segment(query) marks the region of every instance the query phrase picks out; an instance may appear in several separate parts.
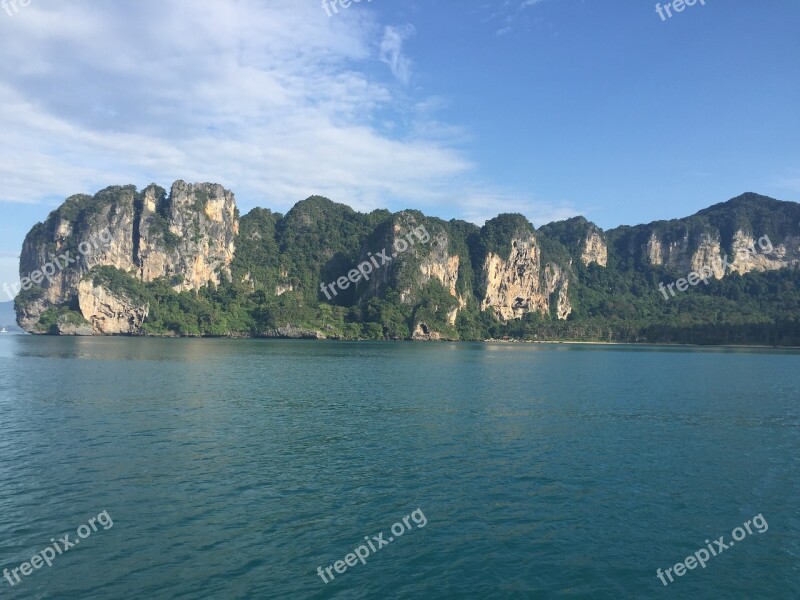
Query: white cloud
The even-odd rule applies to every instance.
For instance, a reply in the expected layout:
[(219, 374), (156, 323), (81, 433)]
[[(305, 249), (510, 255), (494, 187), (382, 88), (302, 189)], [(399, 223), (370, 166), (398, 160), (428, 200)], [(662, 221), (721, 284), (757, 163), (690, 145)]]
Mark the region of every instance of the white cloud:
[(442, 122), (438, 115), (447, 107), (446, 99), (397, 86), (377, 65), (385, 62), (398, 82), (409, 83), (413, 65), (404, 44), (415, 31), (412, 25), (383, 27), (363, 5), (329, 18), (319, 4), (284, 0), (140, 0), (133, 4), (111, 0), (38, 0), (13, 17), (0, 21), (0, 127), (4, 142), (0, 147), (1, 202), (43, 202), (80, 192), (93, 193), (107, 185), (133, 183), (141, 188), (151, 182), (168, 185), (175, 179), (218, 182), (233, 190), (244, 210), (256, 205), (285, 210), (308, 195), (321, 194), (359, 209), (424, 207), (433, 215), (482, 219), (506, 205), (529, 208), (533, 204), (518, 194), (513, 201), (484, 182), (475, 183), (475, 166), (461, 147), (471, 138), (461, 125)]
[(96, 190), (118, 182), (145, 185), (152, 181), (167, 185), (174, 179), (218, 181), (234, 190), (242, 201), (285, 209), (306, 196), (319, 192), (362, 209), (384, 206), (401, 197), (413, 203), (417, 191), (435, 187), (438, 180), (467, 172), (472, 166), (452, 140), (440, 135), (450, 129), (428, 114), (425, 119), (439, 135), (422, 138), (414, 124), (386, 130), (395, 115), (415, 112), (414, 103), (426, 100), (399, 95), (369, 68), (376, 58), (385, 61), (399, 81), (408, 82), (411, 61), (403, 54), (403, 42), (413, 31), (412, 26), (381, 28), (365, 10), (350, 10), (331, 20), (319, 6), (288, 0), (233, 0), (224, 3), (210, 0), (143, 0), (133, 5), (108, 0), (63, 2), (40, 0), (1, 24), (0, 59), (4, 67), (0, 85), (0, 129), (5, 143), (0, 148), (0, 176), (4, 182), (3, 201), (26, 202)]
[(568, 204), (557, 204), (539, 201), (532, 201), (511, 191), (501, 191), (490, 189), (477, 189), (460, 198), (459, 205), (463, 215), (463, 219), (477, 224), (482, 225), (488, 220), (504, 213), (519, 213), (523, 215), (533, 224), (538, 227), (551, 222), (566, 219), (576, 216), (580, 213)]
[(403, 26), (398, 27), (390, 26), (385, 27), (383, 37), (380, 46), (380, 59), (389, 66), (393, 75), (403, 84), (408, 84), (411, 76), (411, 60), (403, 54), (403, 45), (405, 41), (415, 33), (415, 29), (410, 23)]

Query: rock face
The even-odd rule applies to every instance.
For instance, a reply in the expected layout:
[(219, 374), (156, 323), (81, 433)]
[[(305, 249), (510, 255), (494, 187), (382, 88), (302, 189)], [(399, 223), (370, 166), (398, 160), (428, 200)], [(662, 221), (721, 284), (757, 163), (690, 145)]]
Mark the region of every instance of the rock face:
[(514, 238), (511, 243), (511, 252), (508, 260), (503, 260), (499, 255), (490, 252), (486, 257), (483, 267), (483, 274), (486, 290), (481, 302), (481, 310), (493, 310), (500, 319), (506, 321), (518, 318), (529, 312), (537, 312), (544, 315), (551, 311), (551, 295), (558, 290), (558, 297), (553, 308), (559, 319), (566, 319), (572, 310), (568, 295), (569, 279), (566, 271), (553, 262), (542, 265), (541, 251), (533, 234), (522, 238)]
[(78, 290), (78, 301), (81, 314), (90, 316), (91, 329), (93, 333), (105, 335), (125, 335), (138, 334), (147, 315), (148, 307), (137, 303), (121, 295), (113, 293), (104, 286), (96, 284), (89, 277), (80, 282)]
[(724, 269), (720, 260), (722, 253), (720, 238), (707, 233), (702, 236), (699, 246), (696, 251), (692, 254), (688, 271), (693, 271), (700, 272), (704, 266), (708, 266), (712, 271), (715, 278), (720, 280), (724, 275)]
[(235, 251), (235, 241), (239, 228), (234, 195), (216, 183), (190, 184), (178, 180), (173, 185), (168, 197), (163, 190), (152, 184), (143, 191), (139, 207), (140, 212), (138, 222), (134, 227), (133, 262), (140, 280), (147, 282), (163, 277), (169, 278), (177, 291), (199, 289), (210, 283), (218, 284), (222, 275), (230, 277), (230, 267)]
[[(773, 240), (766, 236), (759, 237), (743, 230), (736, 230), (733, 235), (730, 253), (724, 250), (719, 231), (704, 232), (693, 239), (688, 233), (678, 240), (666, 241), (655, 232), (650, 235), (645, 252), (648, 265), (667, 267), (680, 273), (699, 272), (704, 267), (709, 267), (717, 280), (732, 272), (742, 274), (790, 268), (800, 265), (800, 236), (788, 235), (780, 240)], [(724, 257), (731, 266), (726, 272)]]
[[(130, 266), (133, 247), (133, 234), (135, 189), (131, 186), (109, 188), (92, 197), (81, 195), (71, 197), (43, 223), (37, 224), (25, 238), (20, 257), (20, 276), (25, 290), (26, 284), (29, 289), (22, 307), (18, 312), (18, 322), (25, 331), (35, 332), (41, 314), (49, 307), (74, 303), (79, 283), (83, 276), (95, 265)], [(49, 277), (37, 278), (36, 273), (52, 273)]]
[(389, 264), (383, 264), (383, 259), (378, 261), (380, 266), (371, 274), (369, 282), (359, 284), (362, 298), (366, 297), (381, 296), (389, 286), (396, 286), (400, 291), (401, 301), (407, 303), (412, 301), (416, 291), (432, 280), (437, 280), (454, 298), (458, 298), (457, 287), (459, 273), (460, 257), (449, 253), (449, 236), (441, 227), (424, 223), (419, 216), (409, 211), (398, 213), (385, 233), (370, 241), (362, 248), (359, 262), (368, 261), (372, 254), (381, 251), (381, 245), (390, 259)]
[(761, 272), (786, 268), (797, 268), (800, 264), (800, 236), (787, 236), (782, 240), (770, 240), (763, 236), (759, 239), (740, 230), (735, 233), (732, 248), (732, 263), (731, 270), (743, 275), (749, 272)]
[[(708, 266), (717, 280), (729, 274), (800, 267), (800, 206), (750, 194), (706, 209), (690, 217), (604, 231), (581, 216), (534, 228), (522, 214), (499, 215), (481, 227), (455, 219), (448, 222), (411, 210), (393, 214), (380, 209), (366, 215), (317, 196), (298, 203), (286, 216), (258, 208), (242, 219), (242, 233), (233, 194), (217, 184), (176, 181), (168, 192), (154, 184), (139, 192), (132, 186), (110, 187), (93, 196), (75, 195), (27, 234), (19, 263), (25, 289), (16, 301), (18, 323), (27, 331), (37, 333), (135, 335), (144, 331), (157, 335), (224, 335), (302, 338), (355, 337), (428, 340), (455, 339), (481, 332), (532, 313), (559, 320), (580, 319), (616, 311), (613, 300), (621, 280), (620, 292), (640, 296), (649, 292), (639, 282), (652, 275), (682, 277)], [(168, 293), (195, 291), (231, 278), (237, 279), (224, 293), (193, 298)], [(176, 314), (175, 306), (195, 306), (198, 314)], [(507, 329), (529, 330), (539, 324), (528, 322)], [(370, 263), (370, 270), (358, 276), (357, 265)], [(343, 281), (338, 289), (325, 287), (330, 281)]]
[(597, 229), (592, 229), (587, 236), (585, 241), (581, 259), (584, 265), (595, 263), (603, 267), (607, 267), (608, 257), (608, 248), (606, 243), (602, 236), (601, 232)]
[(412, 336), (412, 341), (440, 341), (444, 339), (442, 335), (438, 332), (431, 330), (425, 322), (418, 322)]
[[(96, 333), (129, 333), (139, 309), (81, 284), (89, 271), (96, 266), (112, 266), (144, 282), (166, 277), (176, 291), (198, 289), (208, 284), (218, 284), (222, 277), (229, 277), (238, 229), (238, 216), (233, 194), (216, 184), (189, 184), (177, 180), (168, 196), (159, 186), (152, 185), (138, 194), (133, 186), (107, 188), (93, 197), (81, 195), (71, 197), (43, 223), (34, 227), (24, 241), (20, 259), (20, 276), (25, 287), (27, 277), (33, 280), (18, 300), (18, 322), (27, 332), (34, 332), (42, 314), (50, 307), (79, 306), (84, 319), (93, 324)], [(124, 307), (134, 311), (125, 317), (121, 313)], [(34, 273), (48, 274), (37, 282)]]

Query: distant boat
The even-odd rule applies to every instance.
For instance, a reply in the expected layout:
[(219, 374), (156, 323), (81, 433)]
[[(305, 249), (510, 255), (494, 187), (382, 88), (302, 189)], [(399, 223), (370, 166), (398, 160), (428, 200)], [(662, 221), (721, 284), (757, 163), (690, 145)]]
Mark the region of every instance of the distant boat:
[(0, 333), (8, 333), (8, 332), (6, 328), (7, 327), (2, 327), (2, 329), (0, 329)]

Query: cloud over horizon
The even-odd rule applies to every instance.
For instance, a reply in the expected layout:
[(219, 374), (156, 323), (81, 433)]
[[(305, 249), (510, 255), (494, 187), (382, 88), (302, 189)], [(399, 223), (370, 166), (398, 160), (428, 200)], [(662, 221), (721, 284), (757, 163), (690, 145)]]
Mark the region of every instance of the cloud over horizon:
[(235, 0), (229, 3), (182, 0), (144, 0), (132, 7), (105, 0), (62, 3), (40, 0), (1, 23), (0, 56), (6, 70), (0, 84), (0, 125), (7, 143), (0, 147), (0, 175), (5, 183), (2, 202), (42, 202), (79, 192), (92, 193), (112, 184), (167, 184), (177, 179), (218, 182), (232, 189), (246, 209), (259, 204), (282, 211), (309, 195), (321, 194), (360, 210), (411, 206), (457, 217), (475, 209), (459, 201), (477, 187), (494, 194), (486, 182), (476, 182), (473, 163), (460, 146), (464, 129), (437, 119), (438, 97), (408, 88), (413, 78), (411, 61), (403, 45), (414, 33), (413, 25), (382, 25), (372, 11), (355, 6), (331, 19), (316, 5), (283, 0)]

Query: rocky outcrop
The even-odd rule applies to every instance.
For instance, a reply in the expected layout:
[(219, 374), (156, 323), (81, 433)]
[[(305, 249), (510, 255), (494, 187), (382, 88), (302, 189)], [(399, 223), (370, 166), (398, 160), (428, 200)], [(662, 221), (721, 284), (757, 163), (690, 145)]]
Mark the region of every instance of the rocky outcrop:
[(105, 335), (127, 335), (138, 334), (147, 316), (149, 307), (136, 302), (120, 294), (116, 294), (102, 285), (97, 284), (89, 277), (80, 282), (78, 290), (78, 301), (81, 313), (91, 325), (91, 329), (94, 334)]
[(67, 336), (90, 336), (94, 335), (94, 331), (91, 325), (85, 322), (75, 322), (75, 320), (66, 315), (59, 318), (56, 324), (56, 331), (58, 335)]
[(421, 275), (419, 283), (424, 284), (433, 279), (439, 281), (442, 285), (458, 303), (448, 314), (448, 323), (455, 324), (459, 313), (466, 305), (466, 299), (457, 290), (460, 262), (460, 255), (450, 255), (448, 251), (449, 247), (449, 238), (446, 233), (441, 233), (430, 241), (431, 252), (422, 259), (419, 269)]
[(677, 240), (664, 240), (654, 232), (649, 238), (647, 246), (647, 257), (651, 266), (663, 266), (681, 271), (689, 269), (691, 265), (693, 255), (691, 250), (690, 237), (688, 233)]
[(124, 268), (132, 268), (133, 238), (133, 227), (135, 220), (135, 187), (111, 187), (92, 197), (81, 195), (71, 197), (43, 223), (34, 227), (25, 238), (20, 256), (20, 277), (23, 283), (22, 306), (18, 313), (18, 324), (28, 332), (35, 332), (40, 316), (48, 307), (74, 303), (81, 278), (95, 265), (109, 265)]
[(696, 251), (692, 254), (690, 262), (687, 268), (687, 272), (694, 271), (699, 273), (704, 266), (708, 266), (716, 279), (721, 279), (724, 275), (724, 270), (721, 259), (722, 253), (720, 238), (707, 233), (702, 236), (699, 246)]
[(750, 272), (762, 272), (787, 268), (797, 268), (800, 264), (800, 236), (788, 236), (782, 240), (772, 240), (765, 236), (757, 237), (740, 230), (735, 233), (732, 245), (732, 259), (731, 271), (743, 275)]
[[(655, 232), (651, 233), (647, 243), (646, 258), (649, 265), (666, 267), (680, 273), (699, 272), (704, 267), (710, 268), (715, 279), (722, 279), (725, 275), (735, 272), (743, 275), (749, 272), (762, 272), (800, 266), (800, 236), (788, 235), (780, 240), (772, 240), (767, 236), (756, 236), (741, 229), (734, 232), (730, 254), (723, 247), (719, 230), (704, 232), (693, 239), (688, 233), (678, 240), (666, 241)], [(730, 267), (726, 273), (725, 259), (727, 255)]]
[[(749, 194), (702, 211), (691, 217), (605, 231), (580, 216), (534, 228), (522, 214), (501, 215), (481, 227), (458, 220), (447, 222), (410, 210), (394, 214), (380, 209), (366, 215), (317, 196), (299, 203), (285, 216), (258, 208), (242, 219), (242, 236), (233, 194), (217, 184), (189, 184), (178, 180), (168, 192), (154, 184), (139, 192), (132, 186), (107, 188), (94, 196), (73, 196), (27, 235), (19, 264), (26, 288), (17, 298), (18, 321), (26, 331), (41, 333), (131, 335), (143, 332), (162, 335), (231, 335), (321, 339), (325, 336), (431, 340), (475, 336), (497, 325), (479, 311), (489, 311), (505, 323), (532, 313), (559, 319), (628, 316), (630, 302), (616, 302), (617, 294), (647, 294), (642, 282), (654, 275), (675, 278), (709, 267), (717, 279), (726, 276), (726, 264), (737, 274), (800, 267), (800, 206)], [(217, 294), (173, 295), (221, 283), (230, 276), (237, 282)], [(507, 328), (530, 332), (553, 325), (533, 320)], [(177, 305), (197, 313), (173, 315)], [(609, 276), (590, 264), (615, 271)]]
[(601, 233), (598, 229), (594, 229), (589, 232), (586, 238), (581, 258), (584, 265), (595, 263), (603, 267), (607, 267), (608, 257), (608, 247)]
[(265, 331), (261, 337), (272, 338), (295, 339), (326, 339), (326, 336), (322, 332), (293, 325), (288, 325), (274, 329)]
[(431, 329), (425, 322), (418, 322), (412, 334), (412, 341), (440, 341), (446, 338), (440, 333)]
[(230, 277), (230, 267), (235, 251), (235, 240), (239, 227), (234, 195), (220, 185), (211, 183), (191, 184), (178, 181), (173, 184), (170, 194), (166, 196), (161, 188), (151, 184), (142, 194), (136, 244), (133, 261), (137, 268), (138, 278), (146, 282), (165, 277), (171, 280), (176, 291), (197, 290), (209, 283), (219, 284), (222, 276)]
[[(177, 180), (168, 196), (162, 188), (152, 185), (138, 194), (133, 186), (107, 188), (93, 197), (81, 195), (71, 197), (43, 223), (34, 227), (24, 241), (20, 259), (20, 274), (24, 290), (18, 303), (18, 322), (25, 331), (35, 332), (40, 316), (50, 307), (80, 304), (81, 282), (91, 269), (97, 266), (114, 267), (145, 283), (166, 277), (176, 291), (197, 290), (208, 284), (219, 284), (222, 277), (229, 277), (238, 229), (238, 215), (233, 194), (215, 183), (189, 184)], [(136, 310), (127, 317), (116, 315), (118, 303), (110, 298), (90, 300), (100, 292), (91, 293), (84, 286), (81, 309), (84, 318), (94, 326), (97, 333), (124, 333), (131, 327), (129, 321), (136, 320)]]
[(510, 257), (505, 261), (498, 254), (491, 252), (486, 256), (483, 268), (483, 276), (485, 283), (485, 294), (481, 301), (481, 310), (493, 310), (500, 319), (506, 321), (519, 318), (529, 312), (538, 312), (545, 315), (551, 312), (551, 294), (558, 291), (558, 298), (554, 310), (559, 319), (566, 319), (572, 309), (568, 294), (569, 279), (566, 271), (560, 266), (554, 263), (542, 265), (540, 249), (533, 234), (528, 236), (512, 239)]
[(362, 249), (359, 262), (368, 261), (372, 255), (381, 252), (380, 245), (390, 259), (389, 264), (383, 264), (384, 258), (378, 261), (379, 267), (370, 274), (370, 281), (360, 284), (362, 299), (382, 295), (389, 286), (396, 286), (400, 291), (401, 302), (412, 303), (416, 292), (432, 280), (437, 280), (454, 298), (458, 298), (457, 287), (459, 274), (460, 256), (449, 254), (449, 236), (441, 227), (427, 224), (415, 213), (409, 211), (396, 214), (386, 234), (369, 241)]

